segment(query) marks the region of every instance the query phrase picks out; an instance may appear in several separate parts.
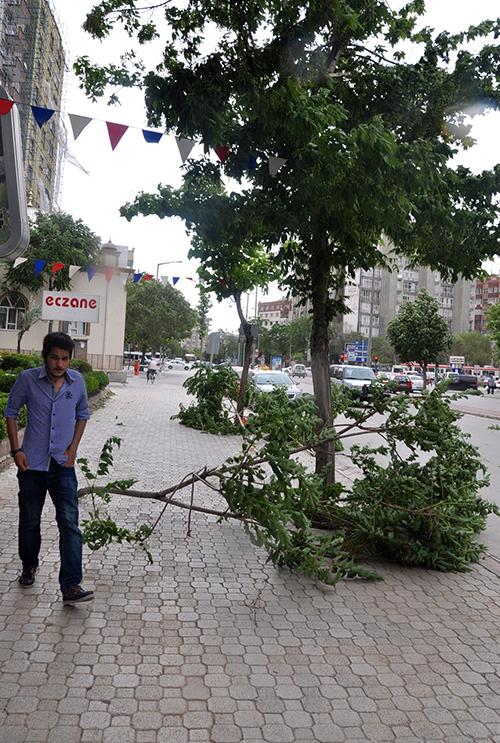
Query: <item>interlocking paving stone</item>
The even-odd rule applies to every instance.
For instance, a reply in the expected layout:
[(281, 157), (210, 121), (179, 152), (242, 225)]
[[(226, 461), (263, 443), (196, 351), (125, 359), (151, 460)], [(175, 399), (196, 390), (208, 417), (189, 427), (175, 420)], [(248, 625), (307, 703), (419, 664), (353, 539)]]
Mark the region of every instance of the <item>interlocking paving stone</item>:
[[(500, 595), (498, 578), (479, 564), (469, 574), (446, 574), (377, 563), (385, 582), (347, 581), (331, 589), (267, 564), (264, 552), (252, 545), (237, 522), (217, 523), (216, 517), (193, 513), (190, 538), (186, 536), (188, 512), (168, 507), (149, 543), (155, 564), (149, 565), (141, 552), (119, 544), (97, 553), (85, 552), (85, 583), (97, 590), (94, 604), (64, 609), (58, 590), (58, 536), (50, 501), (46, 505), (40, 568), (34, 589), (23, 592), (18, 586), (16, 477), (11, 467), (1, 474), (0, 567), (0, 743), (242, 743), (254, 741), (304, 743), (419, 741), (500, 741)], [(79, 453), (94, 462), (107, 436), (119, 435), (124, 441), (115, 454), (114, 477), (137, 476), (137, 488), (153, 490), (173, 484), (190, 471), (218, 464), (237, 450), (238, 438), (211, 436), (181, 426), (169, 418), (185, 398), (182, 372), (160, 376), (154, 387), (130, 376), (127, 386), (114, 386), (113, 398), (93, 415)], [(109, 511), (118, 522), (133, 527), (156, 520), (164, 506), (159, 502), (114, 496)], [(196, 503), (217, 508), (224, 507), (217, 495), (201, 485), (195, 492)], [(177, 495), (187, 503), (191, 494), (183, 490)]]

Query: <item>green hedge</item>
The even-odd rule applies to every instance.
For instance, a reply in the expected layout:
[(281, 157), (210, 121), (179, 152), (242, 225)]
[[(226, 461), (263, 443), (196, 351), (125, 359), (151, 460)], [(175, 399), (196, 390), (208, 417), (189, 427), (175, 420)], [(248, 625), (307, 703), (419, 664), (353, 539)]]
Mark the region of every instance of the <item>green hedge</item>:
[(109, 379), (107, 374), (103, 371), (92, 371), (84, 374), (83, 375), (86, 386), (88, 396), (90, 397), (98, 393), (102, 389), (109, 384)]
[(76, 370), (83, 374), (93, 371), (92, 366), (90, 363), (83, 359), (75, 359), (77, 358), (71, 360), (70, 365), (71, 368)]
[(34, 368), (43, 364), (41, 356), (35, 354), (31, 355), (14, 353), (4, 353), (0, 355), (0, 369), (4, 371), (15, 372), (16, 374), (25, 369)]
[[(28, 355), (12, 353), (0, 355), (0, 410), (2, 414), (0, 418), (0, 442), (8, 437), (3, 412), (8, 400), (8, 395), (19, 373), (25, 369), (34, 368), (43, 364), (42, 358), (35, 355)], [(103, 371), (93, 371), (91, 366), (88, 362), (78, 359), (72, 359), (71, 368), (78, 370), (84, 378), (88, 396), (93, 396), (109, 384), (108, 375)], [(26, 408), (24, 405), (19, 412), (18, 421), (19, 429), (24, 428), (26, 424)]]

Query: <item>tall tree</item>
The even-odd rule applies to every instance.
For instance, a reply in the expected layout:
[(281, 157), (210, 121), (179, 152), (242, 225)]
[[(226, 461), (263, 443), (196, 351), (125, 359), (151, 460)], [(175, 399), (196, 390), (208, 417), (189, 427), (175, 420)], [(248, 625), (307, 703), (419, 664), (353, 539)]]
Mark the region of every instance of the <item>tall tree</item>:
[[(243, 183), (237, 193), (231, 193), (234, 218), (244, 242), (264, 241), (294, 293), (311, 300), (313, 311), (311, 342), (313, 382), (319, 413), (326, 427), (332, 422), (328, 359), (328, 327), (334, 315), (344, 310), (344, 281), (360, 267), (367, 269), (386, 261), (379, 248), (383, 232), (391, 239), (395, 250), (416, 263), (428, 265), (448, 277), (473, 276), (484, 259), (498, 253), (499, 224), (496, 197), (500, 182), (500, 166), (478, 175), (452, 163), (454, 154), (471, 143), (463, 120), (469, 101), (488, 109), (498, 104), (498, 46), (490, 40), (476, 54), (466, 50), (465, 45), (482, 37), (498, 35), (499, 21), (486, 21), (459, 34), (439, 33), (417, 24), (425, 9), (423, 0), (412, 0), (395, 12), (385, 0), (239, 0), (187, 0), (182, 6), (160, 3), (169, 32), (159, 65), (144, 76), (138, 67), (129, 71), (111, 66), (100, 68), (83, 57), (76, 65), (86, 91), (93, 96), (104, 94), (106, 83), (133, 84), (142, 76), (149, 122), (185, 137), (202, 140), (206, 149), (218, 148), (221, 172)], [(115, 22), (122, 22), (129, 34), (143, 43), (159, 33), (149, 11), (143, 19), (141, 1), (104, 0), (87, 17), (86, 29), (101, 40), (107, 36)], [(204, 206), (189, 213), (191, 223), (200, 224), (209, 206), (216, 226), (219, 219), (216, 200), (205, 179), (213, 167), (206, 160), (185, 169), (185, 189), (196, 188), (196, 180), (205, 180)], [(316, 468), (333, 480), (334, 446), (323, 444), (317, 451)], [(160, 189), (155, 207), (161, 213), (164, 192)], [(146, 197), (136, 206), (149, 214)], [(169, 214), (170, 196), (164, 211)]]
[(486, 320), (488, 331), (496, 346), (498, 355), (500, 356), (500, 302), (487, 308), (486, 315)]
[(387, 364), (393, 364), (395, 359), (394, 350), (387, 336), (374, 336), (372, 340), (372, 356), (377, 356), (380, 363)]
[(450, 354), (460, 356), (464, 356), (467, 364), (471, 364), (483, 366), (490, 364), (492, 359), (492, 341), (490, 337), (479, 332), (478, 331), (460, 333), (453, 337), (450, 349)]
[(134, 345), (142, 351), (157, 351), (173, 342), (181, 340), (187, 336), (195, 325), (197, 320), (196, 312), (192, 309), (181, 293), (170, 285), (163, 285), (159, 282), (154, 280), (137, 284), (127, 283), (127, 301), (125, 335), (126, 342)]
[(198, 316), (197, 325), (200, 341), (200, 353), (203, 354), (204, 340), (208, 333), (210, 321), (209, 320), (209, 312), (212, 306), (208, 292), (201, 285), (200, 290), (199, 301), (197, 307), (197, 314)]
[(398, 314), (388, 325), (388, 337), (399, 359), (404, 362), (416, 362), (422, 367), (425, 387), (427, 378), (426, 372), (428, 364), (435, 361), (441, 353), (450, 346), (452, 339), (446, 320), (439, 313), (438, 301), (425, 290), (421, 290), (415, 301), (403, 305)]
[[(58, 291), (70, 289), (69, 269), (70, 265), (86, 266), (98, 261), (100, 250), (100, 239), (79, 219), (74, 219), (70, 214), (62, 212), (50, 214), (37, 212), (35, 220), (30, 229), (30, 242), (24, 257), (29, 260), (15, 268), (9, 262), (3, 282), (7, 288), (35, 292), (46, 286)], [(35, 274), (33, 267), (33, 261), (38, 259), (46, 261), (46, 265), (39, 275)], [(63, 263), (65, 267), (55, 273), (50, 272), (55, 262)]]

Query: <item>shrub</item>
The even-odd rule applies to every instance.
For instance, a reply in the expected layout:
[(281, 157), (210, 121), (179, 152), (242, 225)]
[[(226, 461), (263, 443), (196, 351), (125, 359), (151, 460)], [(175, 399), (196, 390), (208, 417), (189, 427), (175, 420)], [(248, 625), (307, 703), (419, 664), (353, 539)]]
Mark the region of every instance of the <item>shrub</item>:
[(92, 371), (84, 374), (83, 375), (86, 386), (88, 396), (90, 397), (96, 394), (103, 388), (109, 384), (109, 379), (107, 375), (104, 371)]
[(32, 355), (13, 353), (0, 354), (0, 368), (5, 371), (16, 371), (17, 374), (21, 370), (32, 368), (42, 365), (43, 361), (39, 355)]
[(11, 389), (17, 377), (17, 373), (6, 372), (0, 369), (0, 392), (9, 392)]
[(71, 368), (76, 370), (83, 374), (93, 371), (91, 364), (83, 359), (79, 359), (75, 358), (71, 360), (70, 365)]

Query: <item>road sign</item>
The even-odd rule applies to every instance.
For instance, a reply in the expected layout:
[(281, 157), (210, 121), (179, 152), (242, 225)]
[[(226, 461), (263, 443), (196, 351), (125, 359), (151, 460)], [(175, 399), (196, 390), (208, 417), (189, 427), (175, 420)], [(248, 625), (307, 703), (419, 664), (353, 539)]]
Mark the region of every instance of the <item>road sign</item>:
[(215, 331), (208, 334), (207, 340), (206, 353), (212, 356), (217, 355), (219, 351), (220, 345), (221, 335), (219, 331)]
[(345, 344), (344, 350), (348, 363), (366, 363), (368, 359), (368, 340), (361, 340)]

